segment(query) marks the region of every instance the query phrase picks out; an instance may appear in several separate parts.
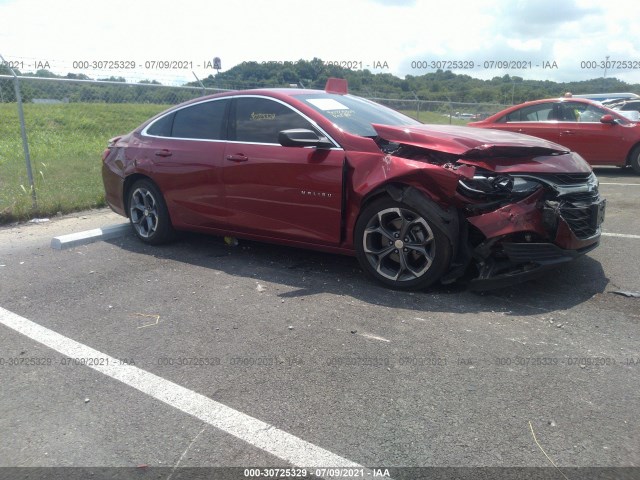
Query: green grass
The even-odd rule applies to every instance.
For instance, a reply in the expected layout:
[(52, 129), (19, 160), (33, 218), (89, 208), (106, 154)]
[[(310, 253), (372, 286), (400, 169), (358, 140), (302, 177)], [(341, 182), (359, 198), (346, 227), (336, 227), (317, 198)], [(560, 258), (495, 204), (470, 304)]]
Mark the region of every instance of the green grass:
[(453, 125), (466, 126), (469, 121), (463, 119), (451, 118), (451, 122), (448, 115), (443, 113), (434, 112), (426, 111), (420, 111), (418, 116), (418, 112), (415, 110), (401, 110), (400, 112), (412, 118), (417, 119), (423, 123), (428, 124), (449, 124)]
[[(27, 176), (16, 104), (0, 104), (0, 224), (36, 217), (52, 216), (59, 212), (65, 213), (104, 206), (104, 191), (101, 176), (101, 156), (109, 138), (131, 131), (148, 118), (165, 109), (167, 105), (70, 103), (53, 105), (25, 104), (24, 111), (37, 199), (37, 208), (33, 209)], [(449, 118), (440, 113), (422, 111), (419, 118), (424, 123), (449, 124)], [(451, 119), (453, 125), (466, 125), (465, 120)], [(416, 110), (402, 112), (416, 119)]]
[(33, 209), (27, 176), (16, 104), (0, 104), (0, 224), (35, 217), (42, 217), (90, 208), (105, 206), (101, 172), (101, 156), (109, 138), (131, 131), (145, 120), (165, 109), (166, 105), (96, 104), (70, 104), (51, 105), (24, 104), (24, 113), (37, 198), (37, 209)]

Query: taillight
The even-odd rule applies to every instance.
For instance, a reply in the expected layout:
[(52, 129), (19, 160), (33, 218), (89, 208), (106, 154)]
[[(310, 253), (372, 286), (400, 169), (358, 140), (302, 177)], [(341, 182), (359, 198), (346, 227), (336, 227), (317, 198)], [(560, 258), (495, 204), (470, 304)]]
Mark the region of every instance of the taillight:
[(104, 162), (110, 154), (111, 150), (122, 137), (123, 136), (112, 137), (108, 142), (108, 146), (103, 152), (102, 157), (102, 161)]

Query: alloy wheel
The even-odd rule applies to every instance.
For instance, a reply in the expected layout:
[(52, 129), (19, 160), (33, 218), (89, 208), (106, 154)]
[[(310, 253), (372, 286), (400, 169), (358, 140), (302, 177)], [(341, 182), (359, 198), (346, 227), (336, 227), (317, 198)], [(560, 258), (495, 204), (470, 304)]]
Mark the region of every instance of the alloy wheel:
[(139, 187), (131, 194), (130, 213), (131, 221), (138, 234), (144, 238), (149, 238), (154, 235), (158, 227), (158, 209), (157, 202), (151, 191), (143, 187)]
[(366, 226), (362, 239), (364, 251), (367, 260), (377, 273), (390, 280), (402, 282), (418, 279), (424, 275), (432, 265), (435, 254), (435, 244), (433, 231), (425, 219), (413, 211), (402, 208), (388, 208), (380, 211), (370, 219)]

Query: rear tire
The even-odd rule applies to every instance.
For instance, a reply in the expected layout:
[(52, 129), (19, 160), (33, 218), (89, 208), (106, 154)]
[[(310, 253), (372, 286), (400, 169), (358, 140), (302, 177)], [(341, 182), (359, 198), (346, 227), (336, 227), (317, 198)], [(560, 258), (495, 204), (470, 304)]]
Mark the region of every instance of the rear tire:
[(130, 221), (134, 231), (139, 239), (146, 243), (156, 245), (168, 242), (173, 239), (175, 233), (171, 223), (167, 207), (163, 197), (158, 187), (151, 181), (147, 179), (143, 179), (135, 182), (129, 190), (128, 197), (128, 213)]
[(447, 236), (437, 225), (426, 210), (412, 207), (388, 198), (383, 198), (373, 202), (362, 211), (356, 223), (354, 238), (356, 254), (362, 268), (373, 278), (391, 288), (402, 290), (416, 290), (425, 289), (439, 279), (449, 266), (452, 248)]
[(629, 163), (632, 168), (636, 174), (640, 175), (640, 146), (636, 146), (631, 153)]

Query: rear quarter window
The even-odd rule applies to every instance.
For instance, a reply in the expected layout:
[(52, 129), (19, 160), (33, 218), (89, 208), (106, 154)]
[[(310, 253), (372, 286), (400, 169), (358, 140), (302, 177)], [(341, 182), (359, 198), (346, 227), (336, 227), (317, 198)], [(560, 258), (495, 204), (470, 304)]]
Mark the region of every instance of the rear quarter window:
[(230, 102), (227, 98), (222, 100), (213, 100), (185, 107), (174, 111), (154, 121), (147, 129), (145, 133), (152, 136), (208, 140), (223, 140), (226, 136), (226, 123), (227, 107)]

